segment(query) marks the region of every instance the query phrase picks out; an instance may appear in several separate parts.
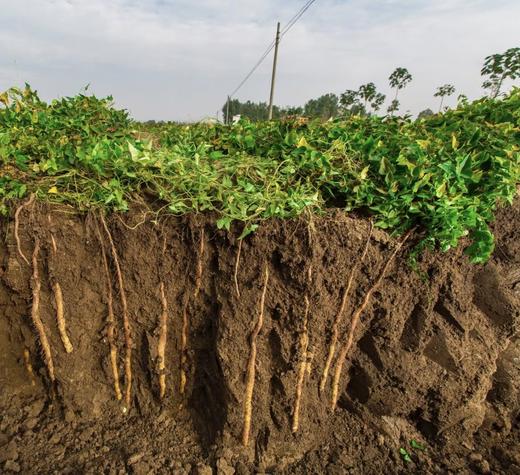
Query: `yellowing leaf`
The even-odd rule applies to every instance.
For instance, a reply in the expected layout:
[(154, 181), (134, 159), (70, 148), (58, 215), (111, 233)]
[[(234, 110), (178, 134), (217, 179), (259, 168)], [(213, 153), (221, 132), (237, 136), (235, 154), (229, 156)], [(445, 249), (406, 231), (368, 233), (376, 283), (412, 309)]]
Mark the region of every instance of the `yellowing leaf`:
[(48, 194), (58, 194), (58, 190), (56, 186), (51, 187), (48, 191)]
[(430, 143), (430, 141), (428, 140), (416, 140), (416, 142), (424, 151), (427, 148)]
[(299, 141), (297, 145), (297, 147), (303, 147), (308, 148), (309, 146), (305, 138), (305, 137), (302, 136)]
[(452, 139), (451, 141), (452, 147), (455, 151), (458, 147), (458, 142), (457, 138), (455, 134), (452, 134)]

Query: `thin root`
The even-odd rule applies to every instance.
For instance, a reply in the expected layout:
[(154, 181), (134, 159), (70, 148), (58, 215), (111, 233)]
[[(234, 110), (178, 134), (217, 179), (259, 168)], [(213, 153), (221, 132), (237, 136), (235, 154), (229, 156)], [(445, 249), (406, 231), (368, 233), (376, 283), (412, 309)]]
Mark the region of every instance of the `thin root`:
[(347, 355), (353, 343), (355, 330), (361, 315), (367, 306), (372, 295), (379, 286), (387, 272), (393, 260), (414, 229), (410, 229), (396, 246), (392, 253), (386, 262), (378, 277), (372, 286), (367, 292), (361, 304), (353, 315), (352, 317), (350, 329), (348, 333), (347, 339), (340, 352), (335, 370), (333, 381), (331, 404), (331, 409), (334, 411), (336, 407), (338, 399), (341, 373)]
[(35, 387), (36, 383), (33, 368), (30, 359), (30, 353), (28, 348), (24, 348), (23, 355), (26, 370), (31, 380), (31, 385)]
[(202, 228), (201, 231), (199, 247), (199, 252), (197, 258), (196, 280), (195, 283), (194, 298), (197, 298), (201, 287), (203, 268), (204, 243), (204, 238), (205, 234), (204, 232), (204, 228)]
[(185, 368), (187, 361), (186, 351), (187, 347), (188, 321), (188, 303), (186, 302), (184, 306), (183, 313), (183, 317), (181, 337), (181, 357), (180, 380), (180, 394), (183, 395), (184, 394), (187, 380), (186, 373), (186, 368)]
[(35, 198), (35, 194), (31, 194), (29, 198), (26, 202), (21, 204), (17, 209), (15, 213), (14, 226), (14, 234), (17, 245), (17, 249), (20, 256), (26, 263), (29, 267), (30, 265), (28, 260), (24, 254), (21, 248), (21, 243), (19, 235), (19, 217), (22, 210), (26, 207), (32, 204)]
[(240, 298), (240, 293), (238, 281), (238, 274), (240, 259), (242, 244), (242, 239), (239, 240), (239, 241), (234, 270), (234, 281), (236, 293), (238, 298)]
[(251, 425), (252, 401), (255, 379), (257, 346), (256, 345), (256, 340), (261, 330), (263, 324), (265, 300), (269, 277), (269, 270), (266, 263), (264, 273), (264, 282), (260, 302), (258, 319), (251, 335), (250, 344), (250, 354), (247, 366), (246, 377), (246, 383), (243, 414), (244, 418), (242, 437), (242, 443), (244, 447), (248, 446)]
[(322, 375), (319, 388), (321, 394), (325, 389), (325, 387), (332, 362), (336, 349), (337, 342), (339, 334), (339, 328), (342, 322), (343, 317), (348, 297), (354, 278), (357, 274), (357, 271), (359, 267), (363, 262), (367, 253), (372, 233), (372, 221), (370, 221), (368, 236), (361, 256), (356, 265), (352, 269), (346, 286), (344, 290), (340, 307), (332, 327), (332, 336), (326, 363)]

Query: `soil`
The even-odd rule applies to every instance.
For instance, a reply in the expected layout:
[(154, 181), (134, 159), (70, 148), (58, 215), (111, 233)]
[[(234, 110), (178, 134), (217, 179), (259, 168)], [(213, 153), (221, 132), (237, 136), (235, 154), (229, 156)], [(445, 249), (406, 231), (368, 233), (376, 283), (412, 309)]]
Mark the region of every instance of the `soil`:
[[(342, 373), (338, 406), (331, 411), (331, 376), (321, 394), (319, 386), (344, 288), (365, 244), (369, 227), (366, 217), (348, 217), (338, 210), (310, 220), (270, 221), (243, 240), (237, 268), (239, 226), (230, 232), (215, 229), (213, 216), (158, 217), (138, 208), (107, 220), (122, 272), (130, 322), (132, 379), (130, 407), (116, 398), (110, 360), (107, 282), (103, 266), (101, 245), (109, 257), (121, 389), (126, 390), (124, 359), (126, 349), (122, 302), (113, 256), (106, 233), (98, 240), (96, 215), (77, 215), (70, 208), (35, 204), (21, 211), (19, 231), (22, 252), (30, 263), (36, 237), (41, 243), (38, 266), (41, 287), (39, 311), (51, 350), (56, 379), (51, 381), (31, 315), (33, 300), (32, 267), (18, 254), (12, 218), (0, 221), (3, 238), (0, 244), (0, 471), (30, 474), (72, 473), (99, 474), (217, 474), (280, 473), (285, 474), (520, 473), (520, 202), (499, 211), (494, 227), (497, 243), (494, 255), (486, 265), (471, 265), (463, 253), (464, 244), (444, 254), (427, 253), (421, 257), (418, 272), (411, 269), (405, 256), (418, 236), (406, 243), (364, 311)], [(374, 229), (365, 261), (360, 264), (339, 330), (340, 344), (344, 343), (352, 315), (361, 302), (397, 243), (384, 232)], [(266, 268), (269, 272), (262, 326), (257, 337), (251, 427), (248, 447), (242, 445), (247, 366), (251, 353), (251, 335), (258, 320)], [(161, 281), (168, 304), (165, 368), (166, 396), (160, 399), (158, 347), (161, 311)], [(52, 282), (59, 282), (63, 294), (65, 319), (73, 351), (66, 353), (58, 329)], [(298, 431), (292, 429), (300, 365), (305, 364)], [(307, 350), (302, 352), (304, 336), (308, 338)], [(181, 392), (183, 374), (187, 385)]]

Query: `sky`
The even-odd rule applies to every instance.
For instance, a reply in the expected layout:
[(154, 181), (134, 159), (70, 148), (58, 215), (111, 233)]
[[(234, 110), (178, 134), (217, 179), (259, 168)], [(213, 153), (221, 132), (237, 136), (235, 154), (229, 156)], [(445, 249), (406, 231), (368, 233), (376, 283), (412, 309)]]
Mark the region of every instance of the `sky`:
[[(77, 94), (89, 83), (89, 92), (101, 96), (113, 95), (117, 107), (128, 109), (135, 119), (196, 121), (217, 114), (226, 99), (253, 66), (273, 39), (278, 21), (284, 26), (306, 2), (300, 0), (0, 0), (0, 91), (27, 82), (46, 100)], [(458, 92), (446, 102), (453, 105), (459, 92), (473, 99), (482, 96), (480, 70), (485, 56), (520, 46), (520, 0), (317, 0), (283, 38), (280, 45), (275, 101), (280, 106), (301, 105), (309, 99), (331, 92), (338, 94), (371, 81), (390, 98), (388, 76), (398, 66), (407, 67), (414, 79), (400, 94), (402, 112), (416, 113), (428, 107), (436, 110), (439, 101), (433, 95), (437, 87), (446, 83), (452, 83)], [(272, 60), (270, 55), (235, 96), (240, 100), (268, 101)]]

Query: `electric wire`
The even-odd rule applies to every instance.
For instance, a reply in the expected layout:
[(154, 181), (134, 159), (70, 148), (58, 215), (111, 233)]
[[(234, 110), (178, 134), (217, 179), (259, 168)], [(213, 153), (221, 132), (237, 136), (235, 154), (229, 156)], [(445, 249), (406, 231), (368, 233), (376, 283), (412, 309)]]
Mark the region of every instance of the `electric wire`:
[[(229, 96), (230, 99), (237, 93), (263, 62), (275, 46), (276, 41), (272, 41), (267, 48), (260, 58), (249, 72), (233, 91)], [(286, 34), (303, 15), (308, 9), (316, 0), (308, 0), (304, 6), (292, 17), (284, 28), (280, 31), (280, 35), (279, 40)]]

